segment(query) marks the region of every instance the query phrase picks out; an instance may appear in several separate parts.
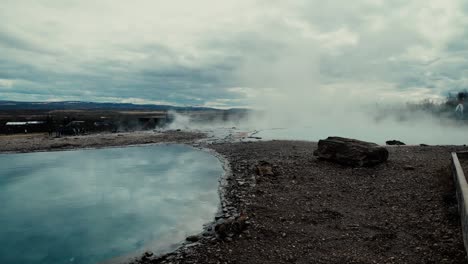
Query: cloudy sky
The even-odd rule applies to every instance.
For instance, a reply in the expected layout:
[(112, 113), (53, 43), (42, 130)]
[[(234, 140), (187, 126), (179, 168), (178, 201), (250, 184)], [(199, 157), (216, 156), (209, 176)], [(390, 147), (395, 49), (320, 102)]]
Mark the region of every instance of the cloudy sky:
[(0, 95), (0, 100), (42, 101), (63, 100), (78, 100), (110, 102), (155, 103), (225, 107), (253, 105), (266, 94), (270, 97), (281, 98), (296, 94), (340, 95), (381, 100), (406, 100), (414, 98), (444, 96), (448, 91), (468, 88), (468, 31), (467, 23), (468, 5), (465, 0), (327, 0), (232, 0), (163, 1), (159, 0), (0, 0)]

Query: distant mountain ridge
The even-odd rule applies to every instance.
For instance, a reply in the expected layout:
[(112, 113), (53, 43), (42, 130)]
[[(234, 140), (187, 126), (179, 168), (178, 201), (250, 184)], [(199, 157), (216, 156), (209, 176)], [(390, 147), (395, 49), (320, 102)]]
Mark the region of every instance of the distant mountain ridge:
[(47, 102), (30, 102), (8, 101), (4, 101), (0, 100), (0, 110), (144, 110), (165, 111), (169, 110), (180, 111), (223, 111), (223, 110), (214, 108), (204, 107), (195, 107), (189, 106), (185, 107), (168, 105), (161, 105), (143, 104), (145, 105), (126, 103), (103, 103), (93, 102), (71, 101)]

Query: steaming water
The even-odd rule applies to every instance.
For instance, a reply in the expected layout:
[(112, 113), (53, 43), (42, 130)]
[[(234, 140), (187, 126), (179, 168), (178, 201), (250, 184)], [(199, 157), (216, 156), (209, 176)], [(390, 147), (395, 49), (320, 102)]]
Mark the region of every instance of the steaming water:
[(147, 250), (168, 249), (188, 235), (200, 232), (204, 223), (211, 221), (218, 208), (219, 200), (217, 192), (218, 180), (223, 171), (220, 161), (210, 154), (180, 145), (162, 145), (156, 146), (135, 147), (24, 154), (0, 154), (0, 263), (17, 264), (94, 263)]
[(438, 125), (415, 123), (403, 123), (395, 122), (375, 123), (337, 124), (332, 122), (328, 123), (322, 122), (315, 125), (306, 126), (302, 127), (298, 126), (294, 126), (286, 128), (264, 129), (259, 132), (255, 135), (265, 140), (281, 139), (288, 140), (300, 140), (317, 141), (332, 136), (340, 136), (353, 138), (385, 145), (385, 141), (394, 139), (399, 140), (411, 145), (425, 144), (438, 145), (459, 145), (468, 144), (468, 126), (457, 126), (452, 124), (444, 125)]

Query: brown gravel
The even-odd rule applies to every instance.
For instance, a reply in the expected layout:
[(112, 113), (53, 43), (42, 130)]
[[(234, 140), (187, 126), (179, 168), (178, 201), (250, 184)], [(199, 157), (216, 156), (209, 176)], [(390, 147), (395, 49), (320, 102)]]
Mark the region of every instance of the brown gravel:
[[(225, 156), (231, 165), (233, 173), (228, 182), (225, 208), (232, 206), (249, 216), (250, 225), (242, 233), (223, 240), (207, 237), (189, 247), (184, 247), (175, 253), (160, 258), (148, 257), (136, 262), (143, 263), (438, 263), (467, 263), (450, 169), (450, 152), (466, 149), (462, 147), (442, 146), (414, 147), (388, 147), (390, 154), (388, 162), (372, 168), (351, 168), (316, 159), (312, 154), (317, 143), (292, 141), (271, 141), (251, 143), (231, 143), (210, 146), (215, 150)], [(273, 164), (273, 175), (256, 176), (256, 166), (261, 160)]]

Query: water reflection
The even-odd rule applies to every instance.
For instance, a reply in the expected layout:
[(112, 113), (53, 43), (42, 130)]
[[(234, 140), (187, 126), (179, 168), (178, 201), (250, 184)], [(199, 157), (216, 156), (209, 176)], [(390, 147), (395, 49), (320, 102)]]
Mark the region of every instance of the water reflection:
[(209, 222), (215, 213), (219, 202), (217, 191), (218, 178), (223, 173), (221, 165), (215, 157), (207, 153), (178, 145), (153, 146), (42, 153), (0, 155), (0, 245), (0, 263), (20, 264), (35, 263), (94, 263), (153, 246), (167, 246), (178, 242), (187, 235), (199, 232), (203, 224)]

